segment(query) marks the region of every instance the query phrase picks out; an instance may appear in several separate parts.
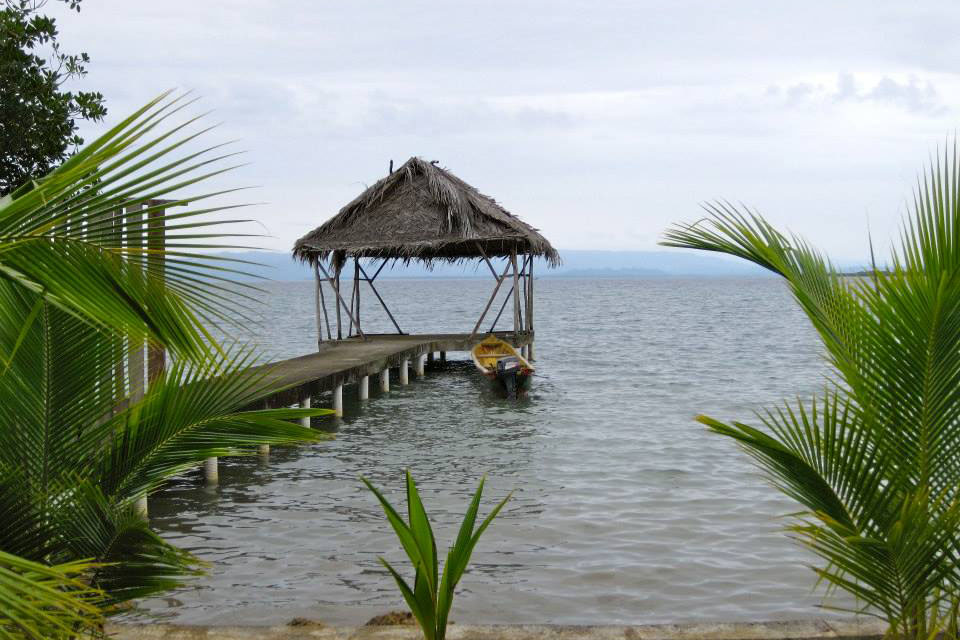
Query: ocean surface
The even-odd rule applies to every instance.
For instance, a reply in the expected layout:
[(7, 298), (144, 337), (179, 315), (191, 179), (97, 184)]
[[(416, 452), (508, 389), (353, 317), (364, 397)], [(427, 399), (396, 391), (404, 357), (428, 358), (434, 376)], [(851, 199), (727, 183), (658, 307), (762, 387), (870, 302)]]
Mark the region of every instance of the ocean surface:
[[(403, 471), (409, 467), (418, 482), (444, 557), (480, 475), (489, 476), (481, 514), (512, 489), (514, 497), (481, 540), (455, 600), (452, 620), (463, 623), (595, 624), (798, 619), (824, 616), (809, 556), (783, 533), (784, 516), (796, 507), (772, 489), (731, 441), (709, 433), (692, 419), (698, 414), (750, 422), (754, 412), (789, 398), (806, 397), (824, 385), (826, 370), (817, 338), (782, 282), (772, 278), (690, 279), (599, 279), (543, 278), (536, 280), (536, 376), (530, 396), (517, 402), (497, 397), (460, 353), (404, 388), (395, 378), (390, 392), (382, 395), (372, 381), (370, 401), (359, 404), (355, 387), (346, 387), (344, 419), (315, 418), (313, 427), (335, 432), (336, 440), (309, 446), (274, 448), (269, 457), (221, 459), (219, 487), (205, 488), (198, 472), (176, 480), (150, 500), (151, 524), (161, 535), (211, 563), (209, 574), (164, 597), (141, 601), (143, 615), (188, 624), (279, 624), (301, 615), (340, 625), (356, 624), (404, 604), (378, 555), (405, 569), (404, 556), (375, 499), (357, 479), (361, 473), (403, 506)], [(469, 331), (487, 299), (490, 279), (382, 280), (377, 284), (406, 332)], [(260, 323), (246, 329), (271, 359), (302, 355), (316, 348), (312, 282), (268, 284)], [(364, 295), (363, 318), (367, 332), (391, 328), (372, 296)], [(313, 402), (328, 407), (329, 397), (319, 396)]]

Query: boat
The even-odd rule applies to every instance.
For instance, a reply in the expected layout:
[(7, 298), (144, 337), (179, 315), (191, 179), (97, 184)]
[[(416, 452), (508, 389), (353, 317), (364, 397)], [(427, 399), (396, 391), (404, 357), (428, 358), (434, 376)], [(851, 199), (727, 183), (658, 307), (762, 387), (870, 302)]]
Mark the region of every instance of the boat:
[(473, 361), (478, 370), (511, 398), (529, 389), (534, 368), (512, 345), (490, 334), (472, 348), (471, 353)]

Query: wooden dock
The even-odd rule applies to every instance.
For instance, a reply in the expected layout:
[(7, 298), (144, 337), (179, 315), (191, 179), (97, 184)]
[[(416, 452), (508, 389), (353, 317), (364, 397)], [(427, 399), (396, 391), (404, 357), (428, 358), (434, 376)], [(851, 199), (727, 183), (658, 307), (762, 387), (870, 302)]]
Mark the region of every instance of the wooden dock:
[[(418, 376), (422, 374), (425, 361), (435, 353), (468, 352), (488, 334), (475, 334), (464, 333), (458, 334), (366, 335), (364, 339), (356, 338), (324, 343), (319, 352), (264, 365), (269, 380), (286, 389), (267, 400), (267, 406), (273, 408), (297, 404), (309, 406), (310, 397), (326, 391), (333, 391), (333, 408), (342, 412), (342, 386), (358, 383), (360, 396), (364, 398), (369, 376), (378, 376), (381, 388), (389, 387), (390, 370), (398, 369), (398, 382), (406, 384), (411, 366)], [(505, 332), (493, 334), (519, 348), (532, 344), (535, 334), (531, 331)]]

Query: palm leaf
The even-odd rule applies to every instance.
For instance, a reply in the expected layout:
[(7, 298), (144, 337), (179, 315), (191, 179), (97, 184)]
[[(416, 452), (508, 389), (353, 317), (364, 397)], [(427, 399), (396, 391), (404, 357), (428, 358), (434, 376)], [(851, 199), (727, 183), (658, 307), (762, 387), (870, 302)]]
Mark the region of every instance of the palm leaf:
[[(243, 320), (253, 289), (234, 280), (244, 262), (210, 256), (225, 236), (209, 226), (239, 221), (223, 219), (222, 212), (238, 205), (210, 205), (205, 201), (231, 192), (192, 192), (202, 181), (228, 170), (232, 155), (215, 145), (194, 153), (186, 150), (204, 130), (194, 134), (195, 118), (167, 129), (169, 120), (190, 103), (164, 94), (145, 106), (76, 154), (56, 170), (0, 199), (0, 548), (37, 562), (71, 562), (93, 557), (100, 565), (85, 565), (85, 580), (103, 590), (100, 603), (111, 604), (169, 589), (199, 571), (200, 561), (157, 537), (133, 510), (132, 502), (208, 456), (250, 453), (256, 445), (319, 441), (329, 436), (294, 424), (299, 417), (329, 414), (329, 410), (262, 410), (266, 397), (283, 390), (265, 369), (250, 369), (258, 360), (249, 350), (225, 349), (214, 340), (209, 327)], [(147, 342), (173, 353), (172, 362), (141, 398), (129, 385), (124, 370), (127, 356)]]
[(827, 563), (815, 569), (820, 579), (857, 597), (890, 622), (891, 632), (925, 640), (957, 619), (951, 612), (960, 598), (960, 542), (957, 535), (960, 498), (960, 160), (956, 142), (937, 157), (919, 181), (910, 212), (888, 270), (874, 270), (871, 279), (845, 277), (803, 240), (779, 233), (756, 212), (724, 202), (706, 204), (707, 218), (675, 227), (666, 232), (665, 245), (725, 253), (747, 259), (783, 277), (819, 335), (835, 374), (822, 398), (785, 406), (759, 415), (760, 428), (699, 417), (714, 432), (735, 439), (767, 473), (773, 484), (805, 507), (791, 533)]
[(0, 622), (0, 638), (7, 640), (31, 639), (36, 640), (58, 639), (69, 640), (81, 633), (94, 632), (102, 623), (103, 617), (98, 606), (103, 593), (85, 584), (81, 577), (96, 566), (89, 563), (75, 562), (53, 566), (37, 563), (0, 551)]

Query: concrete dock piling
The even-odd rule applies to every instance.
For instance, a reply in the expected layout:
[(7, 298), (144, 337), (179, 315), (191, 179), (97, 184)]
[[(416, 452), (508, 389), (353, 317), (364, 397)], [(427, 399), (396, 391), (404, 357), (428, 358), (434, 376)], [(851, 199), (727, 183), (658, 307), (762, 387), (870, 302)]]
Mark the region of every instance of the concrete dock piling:
[(334, 413), (336, 417), (343, 417), (343, 384), (338, 384), (333, 388), (332, 395), (332, 401)]
[(259, 445), (258, 449), (258, 453), (261, 457), (268, 456), (270, 452), (270, 445)]
[(218, 468), (218, 457), (209, 457), (204, 462), (203, 470), (205, 482), (209, 485), (215, 485), (219, 483)]
[(425, 375), (425, 370), (426, 354), (420, 354), (415, 357), (414, 362), (414, 371), (417, 378), (423, 378)]
[(440, 363), (445, 365), (446, 361), (446, 351), (440, 351)]
[[(299, 403), (300, 408), (311, 408), (311, 397), (308, 395), (303, 396)], [(308, 416), (306, 417), (300, 417), (300, 425), (306, 428), (310, 428), (310, 417)]]
[[(425, 377), (427, 362), (433, 362), (438, 352), (445, 357), (448, 352), (469, 352), (473, 346), (485, 339), (485, 334), (462, 334), (388, 335), (367, 336), (362, 339), (349, 338), (331, 343), (316, 353), (271, 363), (253, 371), (264, 371), (270, 383), (284, 390), (266, 399), (265, 406), (270, 407), (311, 406), (304, 401), (307, 396), (332, 392), (332, 408), (341, 416), (343, 386), (356, 384), (358, 397), (362, 401), (369, 400), (371, 377), (378, 377), (381, 392), (389, 392), (390, 368), (397, 367), (401, 384), (409, 384), (411, 365), (417, 378)], [(533, 334), (527, 331), (518, 336), (506, 331), (495, 334), (519, 348), (533, 340)]]

